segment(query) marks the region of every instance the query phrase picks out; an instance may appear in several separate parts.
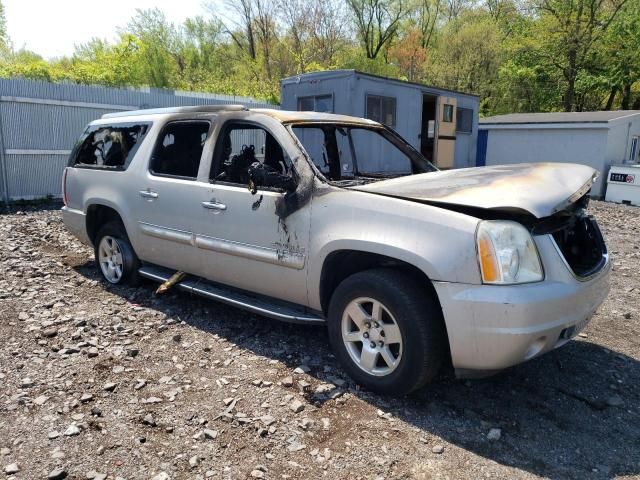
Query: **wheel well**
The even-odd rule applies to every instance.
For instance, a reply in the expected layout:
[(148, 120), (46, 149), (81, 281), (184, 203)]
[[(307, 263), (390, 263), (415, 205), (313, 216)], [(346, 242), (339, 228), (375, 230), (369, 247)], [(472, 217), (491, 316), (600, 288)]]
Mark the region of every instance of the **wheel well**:
[(386, 267), (404, 271), (431, 292), (437, 301), (437, 295), (428, 276), (418, 268), (406, 262), (394, 258), (368, 252), (349, 250), (341, 250), (329, 254), (323, 265), (320, 282), (320, 299), (323, 312), (327, 314), (330, 300), (333, 293), (339, 284), (348, 277), (356, 273), (374, 268)]
[[(328, 255), (323, 265), (320, 282), (320, 297), (322, 309), (326, 317), (328, 313), (329, 304), (334, 291), (343, 280), (356, 273), (375, 268), (391, 268), (402, 271), (413, 279), (419, 285), (423, 286), (426, 294), (430, 294), (442, 311), (437, 293), (430, 279), (422, 270), (404, 261), (378, 254), (363, 251), (341, 250)], [(443, 312), (443, 322), (442, 326), (447, 343), (445, 357), (450, 364), (451, 359), (447, 328)]]
[(121, 218), (117, 211), (110, 207), (97, 204), (88, 207), (86, 217), (86, 228), (89, 239), (94, 243), (95, 237), (100, 227), (108, 222), (115, 221), (123, 223)]

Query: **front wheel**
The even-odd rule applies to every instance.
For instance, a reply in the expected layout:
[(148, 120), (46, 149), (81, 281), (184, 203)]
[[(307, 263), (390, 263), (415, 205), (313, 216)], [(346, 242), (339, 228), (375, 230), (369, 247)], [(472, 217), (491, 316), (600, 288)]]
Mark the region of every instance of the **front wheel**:
[(347, 278), (338, 286), (331, 299), (328, 318), (329, 338), (335, 352), (348, 374), (357, 382), (368, 389), (378, 393), (400, 395), (408, 393), (425, 385), (437, 374), (442, 363), (447, 341), (441, 310), (437, 302), (424, 286), (418, 286), (415, 279), (403, 272), (390, 269), (374, 269), (355, 274)]
[(101, 227), (95, 238), (95, 260), (104, 279), (110, 283), (116, 285), (125, 284), (135, 286), (139, 281), (138, 269), (141, 264), (130, 243), (124, 227), (119, 222), (110, 222)]

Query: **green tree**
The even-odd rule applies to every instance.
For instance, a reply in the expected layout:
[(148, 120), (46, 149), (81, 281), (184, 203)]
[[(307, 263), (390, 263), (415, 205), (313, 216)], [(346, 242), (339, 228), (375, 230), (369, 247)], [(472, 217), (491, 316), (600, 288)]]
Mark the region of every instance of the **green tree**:
[(70, 78), (79, 83), (90, 84), (99, 84), (119, 87), (139, 84), (145, 82), (141, 66), (143, 62), (141, 55), (141, 46), (137, 38), (130, 34), (122, 34), (118, 43), (112, 45), (103, 40), (94, 39), (87, 43), (77, 47), (71, 59), (63, 59), (58, 62), (57, 66), (66, 71)]
[(576, 107), (576, 83), (579, 77), (586, 69), (592, 60), (596, 49), (609, 27), (628, 0), (537, 0), (536, 6), (542, 17), (536, 23), (536, 34), (541, 41), (541, 46), (539, 53), (542, 60), (562, 73), (565, 81), (563, 96), (563, 106), (565, 111), (573, 111)]
[(481, 96), (481, 112), (485, 115), (523, 111), (543, 111), (627, 108), (640, 108), (640, 0), (346, 0), (225, 0), (224, 8), (210, 8), (207, 15), (187, 19), (183, 24), (172, 24), (159, 9), (137, 11), (114, 43), (96, 39), (79, 46), (69, 58), (46, 61), (33, 52), (11, 49), (0, 2), (0, 75), (118, 86), (143, 86), (215, 92), (278, 100), (280, 78), (298, 73), (335, 68), (352, 68), (374, 74), (423, 82), (474, 93)]
[(381, 50), (391, 42), (398, 32), (402, 20), (408, 13), (407, 3), (402, 0), (347, 0), (347, 4), (353, 14), (357, 37), (363, 46), (367, 59), (376, 59)]
[(629, 109), (632, 104), (632, 89), (634, 84), (640, 81), (640, 0), (630, 0), (612, 23), (605, 39), (602, 57), (607, 67), (606, 74), (610, 85), (610, 89), (605, 108), (610, 110), (614, 105), (615, 97), (619, 94), (621, 98), (620, 105), (622, 109)]
[[(468, 11), (461, 15), (458, 20), (449, 22), (443, 30), (438, 41), (438, 46), (432, 56), (432, 62), (427, 69), (428, 73), (427, 80), (439, 86), (476, 93), (481, 96), (485, 104), (493, 98), (497, 81), (498, 72), (503, 60), (502, 41), (502, 35), (493, 19), (485, 11)], [(490, 109), (485, 106), (485, 113), (491, 113)]]
[(7, 29), (7, 25), (4, 5), (0, 0), (0, 58), (5, 57), (9, 53), (10, 49), (10, 43), (8, 34)]
[(150, 86), (161, 88), (170, 88), (175, 80), (176, 74), (184, 71), (185, 61), (182, 55), (181, 39), (174, 25), (168, 21), (162, 11), (156, 8), (149, 10), (137, 10), (137, 14), (130, 22), (125, 33), (129, 33), (136, 37), (139, 45), (142, 71), (145, 79)]

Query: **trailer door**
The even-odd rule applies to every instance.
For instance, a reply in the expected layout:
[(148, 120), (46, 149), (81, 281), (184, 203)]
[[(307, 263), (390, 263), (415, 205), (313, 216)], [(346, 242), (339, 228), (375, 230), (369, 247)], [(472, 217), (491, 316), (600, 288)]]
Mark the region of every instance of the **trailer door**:
[(440, 96), (438, 99), (438, 106), (437, 110), (438, 114), (437, 142), (436, 151), (436, 166), (441, 169), (446, 169), (453, 168), (454, 164), (456, 133), (456, 109), (457, 103), (456, 98), (452, 97)]

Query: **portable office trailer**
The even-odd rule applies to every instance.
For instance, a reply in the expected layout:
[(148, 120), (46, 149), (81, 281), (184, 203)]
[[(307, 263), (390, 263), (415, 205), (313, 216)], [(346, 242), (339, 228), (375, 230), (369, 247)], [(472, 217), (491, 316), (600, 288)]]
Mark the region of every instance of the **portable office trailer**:
[(591, 191), (591, 197), (604, 198), (609, 170), (612, 165), (636, 164), (640, 163), (640, 111), (599, 111), (595, 112), (572, 112), (511, 114), (484, 118), (480, 122), (477, 165), (491, 165), (538, 162), (564, 162), (588, 165), (598, 170), (600, 174)]
[(366, 74), (353, 70), (335, 70), (302, 74), (281, 80), (281, 109), (288, 110), (330, 112), (372, 119), (391, 127), (440, 168), (456, 168), (472, 166), (475, 162), (478, 125), (479, 98), (475, 95)]

